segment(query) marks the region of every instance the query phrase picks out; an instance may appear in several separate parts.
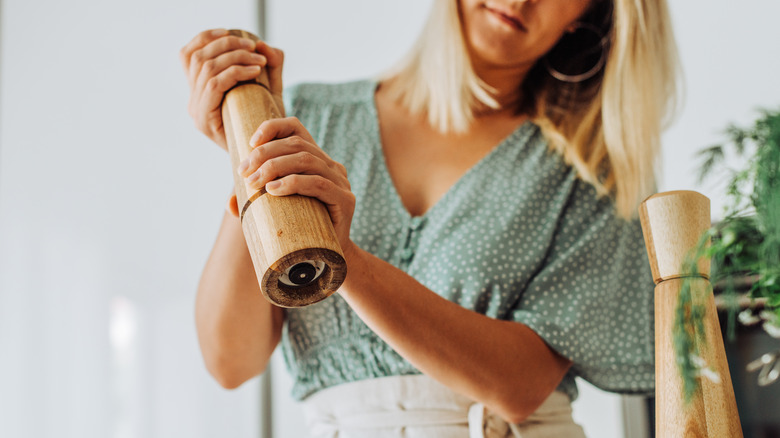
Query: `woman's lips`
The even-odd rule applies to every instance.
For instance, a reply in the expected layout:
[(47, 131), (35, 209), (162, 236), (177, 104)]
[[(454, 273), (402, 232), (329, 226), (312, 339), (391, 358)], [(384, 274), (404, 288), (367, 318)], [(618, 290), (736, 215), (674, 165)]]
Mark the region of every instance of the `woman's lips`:
[(526, 32), (527, 30), (520, 17), (511, 13), (511, 12), (495, 8), (488, 5), (483, 6), (492, 14), (503, 22), (508, 24), (520, 31)]

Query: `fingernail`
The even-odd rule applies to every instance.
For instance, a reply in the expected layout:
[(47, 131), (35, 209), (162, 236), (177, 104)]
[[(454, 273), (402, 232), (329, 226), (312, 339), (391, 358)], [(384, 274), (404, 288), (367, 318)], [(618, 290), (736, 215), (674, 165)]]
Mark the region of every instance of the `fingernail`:
[(259, 140), (262, 135), (262, 131), (258, 130), (257, 130), (250, 139), (249, 143), (251, 147), (256, 147), (257, 144)]
[(256, 47), (256, 43), (252, 40), (244, 38), (243, 38), (241, 42), (242, 45), (248, 49), (253, 49)]
[(216, 29), (211, 32), (211, 34), (212, 36), (217, 37), (226, 35), (229, 32), (225, 29)]
[(282, 185), (281, 181), (277, 180), (275, 180), (266, 184), (266, 190), (273, 190), (278, 189)]
[(261, 173), (258, 169), (258, 171), (254, 173), (248, 177), (248, 181), (251, 183), (256, 181), (260, 178), (261, 174)]
[(248, 160), (244, 160), (240, 165), (238, 168), (238, 173), (241, 174), (247, 169), (249, 165)]

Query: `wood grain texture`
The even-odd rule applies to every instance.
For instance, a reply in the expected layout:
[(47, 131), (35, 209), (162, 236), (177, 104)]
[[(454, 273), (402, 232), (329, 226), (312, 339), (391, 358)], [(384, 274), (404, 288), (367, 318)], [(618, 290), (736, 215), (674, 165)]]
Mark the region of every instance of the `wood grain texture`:
[(702, 358), (717, 372), (721, 379), (720, 383), (705, 378), (701, 379), (702, 389), (708, 432), (708, 437), (742, 437), (742, 430), (737, 406), (728, 364), (715, 302), (711, 286), (708, 281), (702, 279), (702, 292), (697, 299), (702, 300), (705, 307), (704, 332), (704, 342), (701, 337), (697, 337)]
[(683, 283), (681, 266), (686, 255), (710, 226), (710, 214), (709, 199), (695, 192), (679, 191), (658, 194), (647, 199), (639, 209), (650, 264), (656, 284), (655, 295), (656, 400), (656, 432), (658, 437), (743, 437), (711, 286), (707, 278), (710, 271), (709, 260), (700, 260), (698, 266), (701, 277), (684, 279), (690, 281), (693, 304), (701, 304), (705, 308), (704, 333), (693, 333), (703, 360), (720, 376), (721, 382), (717, 383), (705, 378), (700, 378), (701, 388), (687, 406), (684, 401), (682, 381), (676, 361), (672, 332), (679, 295)]
[[(262, 293), (270, 302), (283, 307), (302, 307), (322, 300), (334, 293), (343, 282), (346, 275), (346, 264), (326, 206), (316, 199), (298, 195), (279, 197), (251, 188), (237, 171), (239, 165), (252, 151), (249, 141), (257, 128), (263, 121), (282, 116), (283, 112), (276, 104), (267, 88), (268, 80), (264, 69), (258, 79), (241, 83), (226, 93), (222, 106), (222, 115), (231, 162), (237, 199), (244, 233)], [(283, 273), (294, 265), (308, 261), (323, 261), (326, 267), (320, 277), (310, 284), (303, 286), (288, 286), (279, 281)], [(244, 31), (232, 30), (232, 34), (257, 40), (255, 36)]]
[[(689, 191), (673, 191), (656, 194), (645, 200), (640, 207), (640, 218), (643, 224), (644, 235), (653, 277), (656, 283), (666, 279), (678, 278), (682, 275), (681, 268), (689, 250), (695, 247), (703, 233), (710, 227), (710, 200), (697, 192)], [(699, 265), (699, 273), (708, 278), (710, 271), (710, 264), (708, 260), (700, 260)]]
[(676, 361), (672, 332), (681, 279), (663, 281), (655, 287), (655, 326), (656, 414), (656, 436), (660, 438), (683, 437), (708, 437), (704, 401), (701, 391), (696, 393), (690, 403), (686, 406), (683, 395), (683, 385)]

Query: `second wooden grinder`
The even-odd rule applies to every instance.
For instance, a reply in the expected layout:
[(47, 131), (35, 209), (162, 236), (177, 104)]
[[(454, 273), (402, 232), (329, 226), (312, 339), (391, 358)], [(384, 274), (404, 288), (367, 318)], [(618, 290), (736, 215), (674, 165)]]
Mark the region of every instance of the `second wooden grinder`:
[[(640, 216), (651, 269), (655, 283), (656, 436), (660, 438), (742, 438), (742, 432), (711, 285), (709, 281), (710, 259), (699, 259), (697, 273), (685, 272), (682, 268), (687, 255), (710, 226), (710, 200), (703, 195), (690, 191), (674, 191), (654, 195), (643, 202), (640, 208)], [(699, 346), (700, 355), (719, 376), (722, 381), (716, 382), (706, 378), (700, 378), (701, 388), (694, 395), (689, 404), (684, 403), (683, 384), (678, 368), (672, 332), (681, 290), (686, 279), (689, 283), (692, 300), (705, 309), (701, 333), (694, 323), (692, 328), (694, 340)]]
[[(301, 307), (321, 301), (334, 293), (343, 282), (346, 275), (346, 264), (327, 209), (319, 200), (299, 195), (278, 197), (271, 195), (264, 190), (251, 188), (237, 171), (238, 166), (252, 151), (249, 140), (261, 123), (266, 120), (283, 116), (283, 110), (278, 107), (269, 90), (267, 73), (264, 68), (259, 77), (252, 81), (240, 83), (226, 93), (222, 105), (222, 117), (232, 166), (239, 211), (243, 230), (262, 293), (271, 302), (282, 307)], [(230, 30), (231, 35), (258, 40), (253, 34), (239, 30)]]

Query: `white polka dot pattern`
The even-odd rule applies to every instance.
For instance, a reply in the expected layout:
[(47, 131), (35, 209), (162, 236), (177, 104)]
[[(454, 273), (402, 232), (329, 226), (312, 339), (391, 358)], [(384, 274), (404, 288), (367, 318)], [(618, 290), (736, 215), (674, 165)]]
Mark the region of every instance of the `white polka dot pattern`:
[[(606, 390), (630, 393), (650, 392), (654, 386), (653, 341), (653, 285), (638, 221), (626, 221), (615, 217), (611, 200), (598, 197), (590, 185), (577, 179), (574, 171), (550, 150), (536, 125), (527, 121), (464, 175), (423, 217), (411, 217), (403, 206), (385, 166), (373, 97), (376, 82), (363, 81), (336, 85), (305, 84), (287, 90), (287, 112), (300, 118), (322, 148), (346, 167), (357, 202), (350, 236), (359, 246), (407, 272), (430, 289), (464, 307), (497, 319), (518, 321), (530, 327), (555, 350), (575, 363), (558, 388), (576, 399), (575, 375)], [(306, 308), (288, 310), (282, 345), (287, 363), (295, 381), (293, 395), (299, 399), (328, 386), (367, 378), (420, 373), (368, 328), (338, 295)]]

